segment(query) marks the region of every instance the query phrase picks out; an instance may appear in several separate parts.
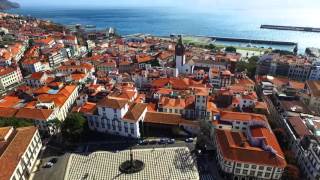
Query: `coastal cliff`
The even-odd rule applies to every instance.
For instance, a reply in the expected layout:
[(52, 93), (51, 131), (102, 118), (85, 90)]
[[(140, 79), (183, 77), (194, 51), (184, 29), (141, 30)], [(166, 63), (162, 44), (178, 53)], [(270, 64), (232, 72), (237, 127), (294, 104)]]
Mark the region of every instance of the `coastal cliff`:
[(21, 7), (20, 6), (18, 3), (12, 2), (8, 0), (0, 0), (0, 11), (5, 10), (13, 9)]

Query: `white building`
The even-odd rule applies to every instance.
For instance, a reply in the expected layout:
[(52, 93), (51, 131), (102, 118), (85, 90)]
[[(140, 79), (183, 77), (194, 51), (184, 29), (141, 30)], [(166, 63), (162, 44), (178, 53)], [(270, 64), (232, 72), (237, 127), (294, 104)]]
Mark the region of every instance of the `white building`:
[(140, 127), (147, 111), (147, 105), (140, 103), (129, 103), (128, 101), (124, 100), (110, 99), (106, 98), (98, 102), (95, 112), (90, 114), (87, 113), (87, 117), (89, 124), (90, 129), (99, 131), (100, 132), (106, 132), (112, 134), (128, 137), (137, 138), (141, 137), (139, 125)]
[(39, 61), (35, 59), (31, 59), (29, 60), (25, 60), (22, 64), (23, 69), (29, 73), (33, 73), (42, 71), (43, 69), (42, 63)]
[(34, 73), (33, 73), (25, 78), (25, 81), (28, 86), (33, 87), (39, 88), (40, 87), (46, 85), (46, 84), (48, 77), (47, 73), (43, 72), (36, 72)]
[(4, 90), (13, 85), (18, 83), (22, 82), (23, 78), (19, 67), (3, 67), (1, 68), (0, 69), (0, 89)]
[(0, 179), (7, 180), (25, 180), (29, 179), (32, 169), (35, 165), (37, 158), (42, 147), (42, 143), (37, 128), (33, 127), (18, 128), (16, 129), (12, 127), (7, 127), (3, 128), (0, 128), (0, 144), (4, 144), (0, 148)]
[(217, 161), (222, 171), (229, 175), (230, 178), (235, 180), (242, 179), (246, 180), (253, 179), (281, 179), (282, 175), (287, 164), (284, 155), (276, 138), (271, 129), (265, 116), (257, 114), (230, 112), (223, 111), (213, 119), (212, 124), (212, 134), (211, 134), (217, 154)]
[(61, 63), (65, 61), (65, 58), (62, 53), (58, 52), (53, 52), (48, 56), (49, 62), (49, 66), (52, 68), (59, 66)]

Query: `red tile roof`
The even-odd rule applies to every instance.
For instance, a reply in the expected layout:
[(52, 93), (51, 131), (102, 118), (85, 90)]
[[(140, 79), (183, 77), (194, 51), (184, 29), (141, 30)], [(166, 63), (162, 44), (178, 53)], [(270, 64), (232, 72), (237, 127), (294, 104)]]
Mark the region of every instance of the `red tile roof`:
[(31, 141), (37, 130), (36, 127), (27, 127), (23, 128), (18, 128), (16, 133), (14, 137), (9, 144), (6, 149), (0, 157), (0, 178), (1, 180), (5, 180), (10, 179), (16, 167), (17, 167), (23, 153), (25, 153)]
[(248, 113), (240, 112), (222, 111), (221, 110), (220, 115), (221, 120), (226, 121), (250, 121), (255, 120), (259, 121), (268, 122), (266, 116), (258, 114)]
[(45, 73), (46, 72), (34, 72), (36, 73), (32, 73), (32, 76), (31, 74), (30, 79), (39, 80), (42, 78)]
[(244, 133), (240, 132), (234, 132), (230, 130), (226, 130), (216, 129), (216, 133), (217, 147), (219, 148), (222, 155), (224, 159), (238, 162), (254, 164), (271, 166), (285, 168), (287, 164), (285, 158), (281, 149), (273, 133), (268, 130), (266, 130), (270, 132), (266, 132), (265, 130), (260, 130), (263, 132), (255, 133), (258, 136), (263, 135), (266, 139), (268, 145), (272, 146), (278, 153), (275, 155), (259, 147), (251, 146), (249, 142)]
[(0, 117), (5, 118), (7, 118), (14, 117), (18, 110), (14, 108), (12, 108), (0, 107)]
[(101, 100), (96, 104), (99, 106), (108, 108), (117, 109), (123, 109), (121, 108), (125, 107), (126, 104), (128, 104), (128, 101), (124, 100), (111, 99), (106, 97), (105, 98)]
[(39, 120), (44, 121), (48, 120), (48, 119), (53, 112), (53, 110), (49, 109), (36, 109), (23, 108), (19, 109), (15, 117), (18, 118), (28, 119), (35, 120)]
[(126, 120), (130, 121), (137, 122), (137, 121), (141, 116), (144, 111), (146, 111), (147, 107), (147, 104), (139, 103), (130, 103), (130, 106), (128, 111), (125, 115), (123, 119)]
[(171, 125), (179, 125), (179, 124), (183, 118), (182, 118), (180, 114), (165, 113), (159, 112), (147, 112), (144, 121), (146, 123), (162, 124)]
[(0, 67), (0, 76), (5, 76), (11, 73), (16, 71), (16, 69), (9, 67), (5, 67), (7, 68), (2, 67), (1, 69)]

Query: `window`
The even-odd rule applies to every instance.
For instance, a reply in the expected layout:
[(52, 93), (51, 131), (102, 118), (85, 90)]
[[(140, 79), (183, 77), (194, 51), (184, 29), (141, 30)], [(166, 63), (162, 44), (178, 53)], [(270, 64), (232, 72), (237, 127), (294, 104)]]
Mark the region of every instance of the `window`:
[(264, 166), (259, 166), (259, 170), (264, 170)]
[(269, 177), (271, 174), (269, 173), (265, 173), (265, 177)]
[(115, 130), (116, 130), (115, 121), (115, 119), (113, 119), (112, 122), (112, 129)]
[(102, 120), (101, 124), (102, 128), (105, 128), (105, 124), (103, 120)]
[(273, 169), (271, 167), (267, 167), (267, 171), (271, 171)]
[(134, 135), (134, 128), (132, 128), (130, 130), (132, 135), (133, 133)]
[(255, 175), (255, 171), (250, 171), (250, 176), (254, 176)]
[(239, 174), (240, 173), (240, 169), (236, 169), (235, 172), (235, 173)]
[(118, 130), (121, 131), (122, 131), (122, 125), (120, 121), (117, 121), (118, 126)]
[(258, 172), (257, 176), (261, 177), (263, 173), (262, 172)]
[(244, 164), (244, 168), (249, 168), (249, 165), (248, 164)]
[(241, 167), (241, 164), (239, 163), (238, 162), (237, 167)]
[(252, 169), (256, 169), (257, 166), (256, 165), (252, 165), (251, 167)]
[(243, 174), (247, 175), (248, 171), (249, 170), (243, 170)]

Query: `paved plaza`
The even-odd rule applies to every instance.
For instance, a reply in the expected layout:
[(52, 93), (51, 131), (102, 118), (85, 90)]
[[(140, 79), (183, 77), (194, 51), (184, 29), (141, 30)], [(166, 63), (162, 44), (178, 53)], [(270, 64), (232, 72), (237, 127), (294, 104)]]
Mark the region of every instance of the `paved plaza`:
[(185, 147), (180, 147), (178, 148), (169, 148), (147, 149), (136, 149), (132, 151), (134, 159), (142, 160), (145, 164), (145, 168), (140, 172), (133, 174), (124, 174), (119, 171), (119, 165), (123, 162), (130, 159), (130, 150), (122, 151), (115, 153), (102, 151), (93, 153), (87, 156), (76, 154), (72, 154), (69, 159), (64, 179), (68, 180), (81, 179), (104, 180), (108, 179), (113, 180), (150, 180), (154, 179), (161, 180), (198, 180), (199, 176), (196, 164), (195, 159), (190, 153), (189, 149)]

